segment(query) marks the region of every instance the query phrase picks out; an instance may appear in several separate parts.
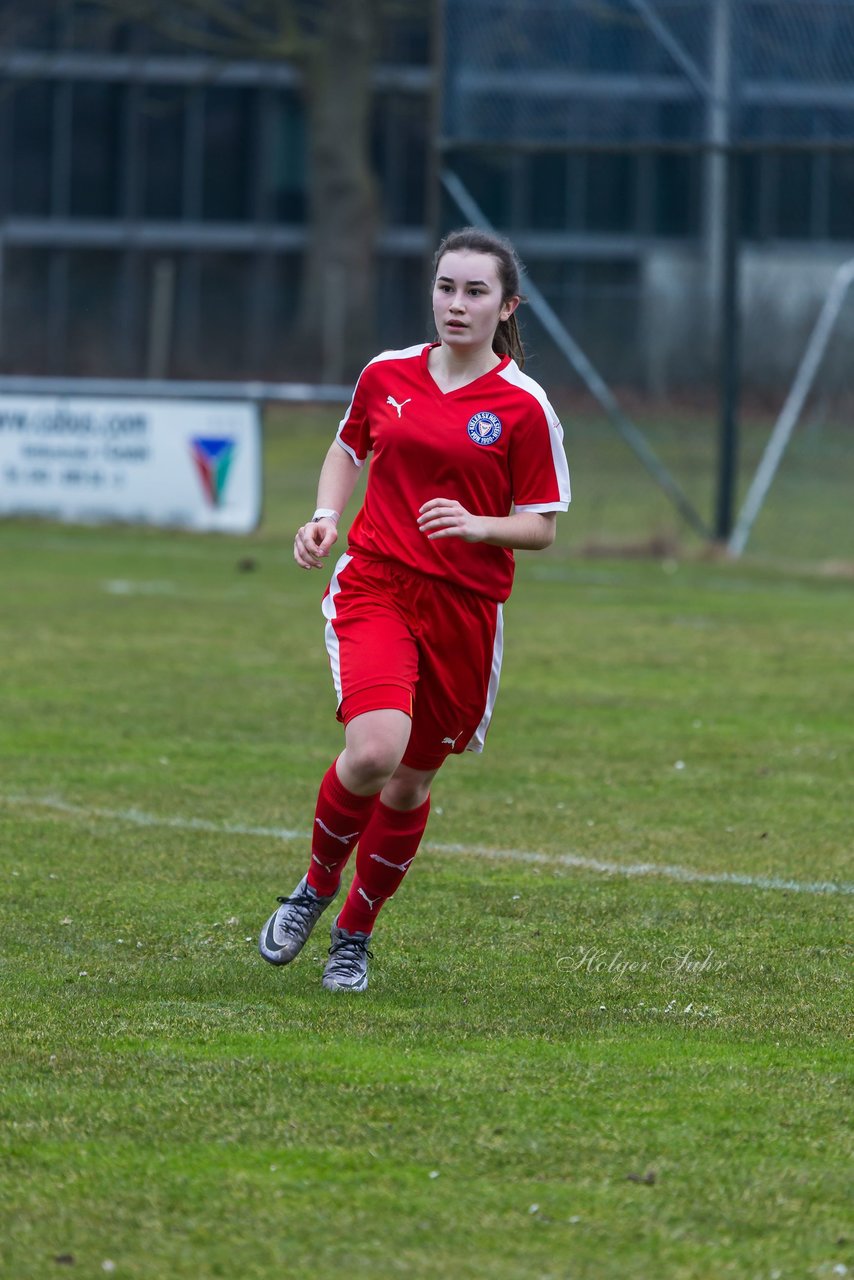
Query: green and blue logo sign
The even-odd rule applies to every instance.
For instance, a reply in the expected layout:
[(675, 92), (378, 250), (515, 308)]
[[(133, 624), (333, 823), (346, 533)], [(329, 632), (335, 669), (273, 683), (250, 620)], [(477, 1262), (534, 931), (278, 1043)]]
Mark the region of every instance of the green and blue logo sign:
[(235, 451), (235, 440), (228, 438), (196, 437), (191, 440), (193, 457), (206, 497), (213, 507), (221, 506), (229, 472)]

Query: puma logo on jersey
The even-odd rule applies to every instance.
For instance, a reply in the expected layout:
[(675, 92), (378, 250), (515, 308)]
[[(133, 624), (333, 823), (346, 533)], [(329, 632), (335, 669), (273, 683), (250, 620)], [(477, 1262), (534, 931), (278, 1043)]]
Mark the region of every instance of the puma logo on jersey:
[(390, 868), (405, 872), (411, 864), (415, 857), (410, 858), (401, 864), (396, 864), (384, 858), (380, 855), (373, 853), (369, 857), (375, 861)]
[(388, 395), (386, 403), (396, 408), (398, 417), (400, 420), (403, 407), (407, 404), (411, 402), (411, 397), (399, 404), (392, 395)]
[(346, 845), (361, 833), (357, 831), (348, 835), (338, 835), (329, 829), (319, 817), (314, 820), (328, 836), (345, 845)]
[(358, 892), (368, 904), (369, 908), (373, 911), (376, 903), (380, 901), (382, 895), (379, 895), (373, 899), (369, 897), (361, 886), (358, 887)]
[(441, 741), (441, 745), (449, 744), (452, 747), (454, 747), (459, 736), (461, 736), (462, 730), (453, 738), (448, 736), (444, 737)]

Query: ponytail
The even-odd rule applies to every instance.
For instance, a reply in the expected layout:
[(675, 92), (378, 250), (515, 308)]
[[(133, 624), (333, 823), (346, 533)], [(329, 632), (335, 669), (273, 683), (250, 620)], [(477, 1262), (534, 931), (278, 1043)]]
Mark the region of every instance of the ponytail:
[(493, 339), (493, 350), (500, 355), (509, 355), (523, 369), (525, 361), (525, 353), (515, 311), (508, 319), (500, 321)]

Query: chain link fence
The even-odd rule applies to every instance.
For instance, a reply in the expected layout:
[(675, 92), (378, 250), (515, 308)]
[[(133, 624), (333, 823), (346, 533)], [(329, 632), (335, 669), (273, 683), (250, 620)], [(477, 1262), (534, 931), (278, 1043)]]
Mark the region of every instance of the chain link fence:
[[(726, 536), (796, 373), (814, 325), (840, 267), (854, 255), (854, 2), (846, 0), (532, 0), (522, 20), (510, 0), (449, 0), (443, 10), (444, 76), (439, 146), (443, 164), (490, 220), (518, 243), (533, 282), (701, 513), (712, 512), (726, 468), (731, 493), (717, 533)], [(852, 554), (854, 546), (842, 523), (822, 537), (819, 491), (841, 506), (840, 474), (854, 479), (852, 428), (854, 405), (854, 297), (840, 306), (776, 484), (756, 525), (754, 542), (788, 554)], [(533, 371), (553, 385), (565, 379), (569, 397), (581, 382), (536, 319), (529, 326)], [(785, 492), (786, 510), (805, 508), (794, 522), (774, 515)], [(449, 201), (442, 212), (446, 222), (459, 217)], [(729, 443), (717, 435), (728, 414)]]

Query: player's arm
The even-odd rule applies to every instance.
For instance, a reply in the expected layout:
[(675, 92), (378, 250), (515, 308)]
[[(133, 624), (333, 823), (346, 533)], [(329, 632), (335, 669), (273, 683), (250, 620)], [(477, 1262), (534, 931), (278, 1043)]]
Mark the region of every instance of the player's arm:
[(339, 444), (337, 439), (332, 442), (323, 464), (318, 483), (316, 511), (332, 511), (334, 515), (307, 522), (297, 532), (294, 544), (294, 559), (304, 569), (320, 568), (338, 537), (337, 522), (352, 495), (358, 481), (361, 470), (349, 452)]
[(452, 499), (434, 498), (422, 505), (418, 517), (418, 525), (430, 540), (458, 538), (471, 543), (479, 543), (521, 550), (541, 550), (553, 545), (556, 529), (556, 512), (516, 512), (504, 517), (475, 515), (469, 512), (457, 501)]

